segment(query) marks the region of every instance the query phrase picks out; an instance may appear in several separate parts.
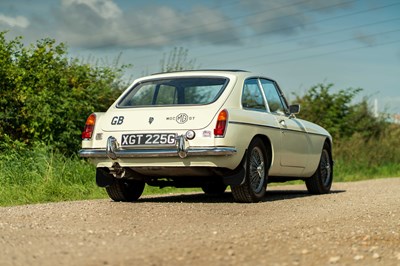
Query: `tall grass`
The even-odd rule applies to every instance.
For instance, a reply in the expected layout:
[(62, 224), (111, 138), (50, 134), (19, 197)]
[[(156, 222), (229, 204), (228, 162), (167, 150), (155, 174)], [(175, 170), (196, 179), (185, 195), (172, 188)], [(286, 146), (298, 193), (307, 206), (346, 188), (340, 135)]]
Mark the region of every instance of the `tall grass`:
[[(97, 187), (95, 180), (95, 167), (83, 159), (76, 157), (78, 156), (67, 157), (43, 145), (39, 145), (31, 149), (19, 149), (6, 152), (0, 153), (0, 206), (4, 206), (61, 201), (91, 199), (108, 198), (105, 189)], [(146, 186), (144, 195), (149, 194), (179, 192), (193, 191), (193, 189), (182, 189), (166, 188), (161, 190), (155, 187)]]
[(105, 193), (97, 187), (94, 181), (93, 175), (95, 168), (84, 161), (74, 157), (67, 157), (44, 146), (37, 146), (32, 149), (27, 149), (7, 152), (0, 155), (0, 205), (13, 205), (44, 202), (99, 198), (105, 197)]
[(334, 143), (335, 175), (335, 181), (351, 181), (383, 177), (391, 177), (400, 176), (400, 127), (397, 125), (389, 125), (386, 129), (380, 136), (366, 140), (361, 133), (357, 133), (350, 138), (349, 139), (339, 140)]

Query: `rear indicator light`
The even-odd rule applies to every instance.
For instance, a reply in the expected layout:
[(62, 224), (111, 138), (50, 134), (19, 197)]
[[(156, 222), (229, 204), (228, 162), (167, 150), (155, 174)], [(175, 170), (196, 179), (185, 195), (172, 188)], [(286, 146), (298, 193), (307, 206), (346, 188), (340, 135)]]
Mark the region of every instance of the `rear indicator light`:
[(87, 118), (84, 129), (82, 133), (82, 139), (91, 139), (93, 133), (96, 120), (96, 115), (94, 114), (92, 114)]
[(217, 137), (223, 137), (225, 134), (228, 117), (228, 113), (227, 110), (223, 110), (219, 113), (215, 129), (214, 130), (214, 136)]

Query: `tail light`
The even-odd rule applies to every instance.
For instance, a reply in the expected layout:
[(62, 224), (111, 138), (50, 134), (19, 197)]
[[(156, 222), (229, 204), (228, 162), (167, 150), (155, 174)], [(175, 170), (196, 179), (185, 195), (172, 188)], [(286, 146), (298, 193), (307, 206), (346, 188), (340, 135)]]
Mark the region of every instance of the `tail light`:
[(219, 113), (215, 129), (214, 130), (214, 136), (217, 137), (223, 137), (225, 134), (228, 117), (228, 112), (227, 110), (223, 110)]
[(82, 139), (91, 139), (93, 133), (96, 120), (96, 115), (94, 114), (92, 114), (87, 118), (84, 129), (82, 133)]

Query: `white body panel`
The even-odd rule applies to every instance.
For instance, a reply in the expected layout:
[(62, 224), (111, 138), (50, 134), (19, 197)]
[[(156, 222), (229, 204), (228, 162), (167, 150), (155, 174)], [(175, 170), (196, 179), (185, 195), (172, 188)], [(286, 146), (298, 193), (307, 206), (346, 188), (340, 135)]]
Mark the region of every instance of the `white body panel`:
[[(98, 167), (111, 167), (116, 162), (122, 167), (149, 169), (168, 167), (180, 168), (197, 167), (223, 168), (232, 170), (238, 167), (252, 139), (257, 136), (264, 138), (267, 147), (271, 152), (269, 175), (275, 176), (307, 178), (313, 174), (317, 168), (324, 143), (332, 141), (328, 132), (315, 124), (282, 114), (276, 114), (266, 111), (247, 110), (242, 107), (241, 102), (243, 84), (246, 79), (259, 76), (247, 72), (215, 71), (195, 71), (155, 75), (137, 80), (131, 86), (149, 80), (178, 77), (226, 77), (229, 82), (222, 94), (215, 102), (205, 105), (181, 106), (169, 106), (121, 108), (117, 106), (118, 102), (128, 93), (129, 89), (113, 104), (106, 113), (96, 113), (96, 122), (92, 139), (82, 141), (82, 149), (88, 152), (92, 150), (98, 151), (106, 149), (108, 137), (115, 137), (118, 150), (136, 149), (138, 147), (121, 147), (122, 134), (167, 133), (174, 133), (178, 136), (185, 135), (188, 130), (193, 130), (196, 138), (184, 140), (187, 149), (206, 147), (229, 147), (234, 148), (236, 152), (229, 155), (221, 156), (208, 155), (180, 157), (172, 156), (119, 158), (111, 159), (106, 156), (92, 156), (91, 160)], [(215, 137), (214, 132), (219, 112), (224, 109), (228, 111), (228, 121), (225, 135), (221, 137)], [(119, 117), (123, 117), (122, 121), (118, 124)], [(150, 150), (157, 147), (144, 147)], [(184, 113), (184, 119), (180, 120), (182, 115)]]

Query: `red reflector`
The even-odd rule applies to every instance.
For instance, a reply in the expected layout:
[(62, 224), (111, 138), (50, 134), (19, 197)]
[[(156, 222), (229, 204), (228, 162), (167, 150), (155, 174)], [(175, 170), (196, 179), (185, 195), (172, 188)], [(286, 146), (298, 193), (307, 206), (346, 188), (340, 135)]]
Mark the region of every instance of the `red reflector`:
[(228, 113), (227, 110), (222, 110), (219, 114), (215, 129), (214, 130), (214, 136), (218, 137), (222, 137), (225, 135), (226, 125), (228, 117)]
[(82, 133), (82, 139), (91, 139), (93, 133), (96, 120), (96, 115), (94, 114), (92, 114), (87, 118), (84, 129)]

